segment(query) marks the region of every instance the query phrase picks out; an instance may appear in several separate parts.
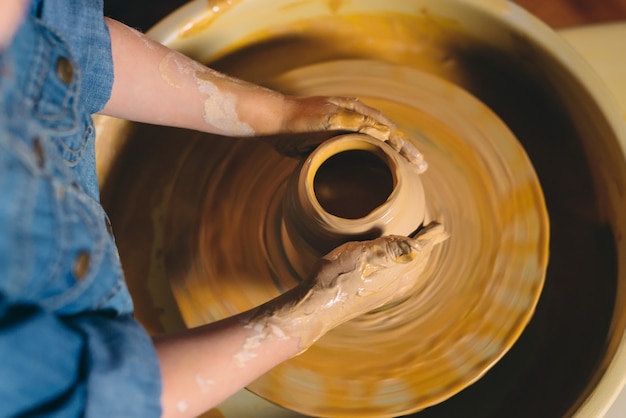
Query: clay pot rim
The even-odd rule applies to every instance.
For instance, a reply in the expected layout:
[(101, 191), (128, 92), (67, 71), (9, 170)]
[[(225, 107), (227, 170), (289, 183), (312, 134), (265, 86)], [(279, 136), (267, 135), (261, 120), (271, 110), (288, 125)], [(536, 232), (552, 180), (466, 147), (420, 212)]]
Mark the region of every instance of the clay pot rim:
[[(299, 179), (301, 190), (305, 191), (307, 199), (317, 215), (334, 224), (351, 225), (360, 225), (378, 222), (383, 214), (389, 211), (389, 207), (399, 192), (399, 188), (403, 183), (400, 167), (403, 162), (398, 154), (386, 143), (363, 134), (346, 134), (329, 139), (316, 148), (307, 158), (302, 166)], [(315, 194), (314, 187), (315, 176), (322, 165), (330, 158), (341, 153), (356, 150), (368, 151), (379, 157), (388, 167), (393, 179), (393, 188), (383, 203), (375, 208), (368, 214), (359, 218), (346, 218), (329, 213), (322, 205)]]

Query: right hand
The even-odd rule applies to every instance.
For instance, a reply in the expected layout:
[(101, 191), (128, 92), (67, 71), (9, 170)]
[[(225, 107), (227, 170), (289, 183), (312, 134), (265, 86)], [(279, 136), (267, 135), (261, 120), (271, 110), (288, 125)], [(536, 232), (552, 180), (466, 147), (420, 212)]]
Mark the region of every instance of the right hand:
[(309, 278), (295, 288), (272, 301), (253, 318), (253, 322), (262, 321), (264, 326), (274, 327), (289, 338), (300, 338), (299, 344), (303, 351), (330, 330), (347, 321), (404, 296), (420, 282), (434, 246), (448, 238), (448, 234), (440, 223), (431, 223), (420, 231), (415, 238), (396, 236), (384, 236), (370, 241), (352, 242), (341, 245), (319, 260)]

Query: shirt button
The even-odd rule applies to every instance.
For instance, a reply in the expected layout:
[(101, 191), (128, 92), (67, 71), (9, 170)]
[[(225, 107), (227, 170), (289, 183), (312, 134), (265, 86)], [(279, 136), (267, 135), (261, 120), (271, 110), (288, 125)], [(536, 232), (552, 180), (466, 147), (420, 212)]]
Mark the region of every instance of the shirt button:
[(64, 84), (68, 85), (72, 82), (74, 73), (74, 69), (72, 65), (67, 57), (62, 56), (57, 59), (56, 66), (56, 72), (58, 77)]
[(89, 252), (85, 251), (80, 251), (77, 255), (74, 262), (73, 273), (77, 280), (82, 280), (85, 276), (88, 270), (90, 263), (90, 256)]

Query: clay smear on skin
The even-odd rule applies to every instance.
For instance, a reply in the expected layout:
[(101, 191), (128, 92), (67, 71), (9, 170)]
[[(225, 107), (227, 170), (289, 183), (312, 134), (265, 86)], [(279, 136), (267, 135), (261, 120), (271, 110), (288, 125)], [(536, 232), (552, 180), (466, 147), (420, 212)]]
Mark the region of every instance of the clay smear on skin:
[(268, 321), (264, 321), (260, 322), (249, 322), (244, 325), (244, 328), (253, 330), (253, 334), (245, 339), (242, 349), (233, 357), (238, 367), (244, 367), (247, 362), (259, 356), (256, 350), (263, 342), (269, 338), (287, 339), (290, 338), (282, 329)]
[(317, 284), (294, 303), (267, 308), (246, 321), (244, 327), (253, 330), (252, 335), (246, 338), (241, 351), (233, 357), (236, 363), (240, 368), (259, 354), (255, 350), (268, 338), (289, 339), (299, 339), (301, 350), (305, 350), (328, 331), (343, 322), (353, 318), (359, 314), (381, 306), (396, 295), (402, 295), (415, 286), (415, 279), (424, 269), (432, 247), (447, 238), (447, 234), (440, 225), (430, 229), (428, 237), (420, 237), (414, 246), (381, 242), (372, 243), (364, 252), (362, 246), (355, 244), (344, 252), (337, 249), (326, 257), (334, 262), (318, 272)]
[(168, 52), (160, 63), (159, 68), (162, 79), (174, 88), (180, 88), (187, 79), (191, 78), (197, 87), (197, 91), (207, 97), (204, 101), (203, 118), (207, 124), (225, 133), (242, 136), (252, 136), (255, 132), (248, 124), (240, 120), (237, 110), (237, 98), (234, 94), (227, 92), (222, 92), (212, 80), (220, 79), (229, 80), (225, 76), (201, 65), (176, 52)]
[(197, 385), (200, 389), (202, 393), (208, 393), (215, 384), (215, 382), (211, 379), (209, 379), (202, 375), (198, 373), (195, 377), (195, 381)]
[(177, 402), (177, 408), (179, 412), (186, 412), (189, 406), (186, 400), (179, 400), (181, 401)]

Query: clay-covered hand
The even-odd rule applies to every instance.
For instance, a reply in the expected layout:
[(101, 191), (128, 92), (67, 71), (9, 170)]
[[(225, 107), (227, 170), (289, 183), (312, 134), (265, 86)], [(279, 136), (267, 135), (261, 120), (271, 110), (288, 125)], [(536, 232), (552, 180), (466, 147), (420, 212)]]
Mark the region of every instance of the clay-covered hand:
[[(399, 130), (395, 124), (380, 111), (366, 105), (356, 98), (314, 96), (316, 97), (285, 97), (281, 131), (295, 133), (310, 133), (334, 131), (345, 131), (361, 133), (388, 143), (391, 147), (402, 155), (421, 173), (427, 168), (423, 156), (411, 142), (404, 133)], [(279, 141), (274, 144), (280, 152), (289, 155), (301, 155), (311, 151), (320, 141), (320, 137), (313, 135), (302, 141)]]
[(331, 329), (347, 321), (404, 296), (421, 281), (433, 248), (449, 236), (441, 224), (431, 223), (420, 231), (415, 238), (396, 236), (385, 236), (369, 241), (346, 243), (333, 250), (319, 261), (309, 278), (294, 289), (263, 307), (251, 321), (263, 328), (290, 338), (299, 338), (300, 347), (304, 350)]

